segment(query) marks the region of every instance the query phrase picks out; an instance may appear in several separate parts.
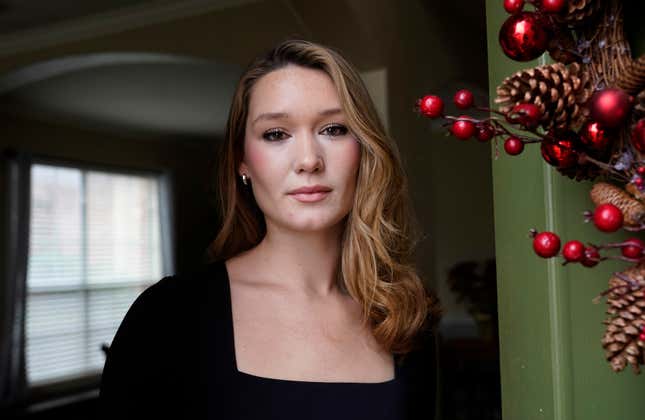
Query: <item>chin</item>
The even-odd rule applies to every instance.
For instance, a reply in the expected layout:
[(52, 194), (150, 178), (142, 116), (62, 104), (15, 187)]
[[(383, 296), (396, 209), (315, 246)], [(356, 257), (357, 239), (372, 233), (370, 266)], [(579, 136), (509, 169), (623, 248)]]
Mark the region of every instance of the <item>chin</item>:
[(286, 225), (290, 230), (304, 232), (315, 232), (324, 231), (333, 228), (334, 224), (316, 222), (306, 223), (294, 223), (294, 221), (290, 221), (290, 223)]
[(332, 216), (324, 215), (309, 215), (311, 216), (290, 219), (282, 221), (282, 225), (290, 230), (305, 232), (317, 232), (331, 229), (338, 225), (345, 217), (342, 215), (336, 215)]

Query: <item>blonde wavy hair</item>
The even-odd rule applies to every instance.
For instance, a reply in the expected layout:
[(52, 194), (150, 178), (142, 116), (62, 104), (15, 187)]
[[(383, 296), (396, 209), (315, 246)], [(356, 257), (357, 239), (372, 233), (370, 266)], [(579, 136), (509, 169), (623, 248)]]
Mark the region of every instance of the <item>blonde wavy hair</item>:
[(266, 74), (291, 64), (322, 71), (330, 76), (336, 88), (350, 129), (361, 145), (361, 155), (353, 206), (346, 218), (341, 247), (341, 260), (337, 277), (338, 286), (363, 306), (363, 323), (369, 325), (375, 338), (384, 349), (394, 354), (406, 354), (417, 346), (417, 338), (424, 329), (435, 325), (440, 313), (438, 301), (424, 286), (412, 264), (413, 248), (416, 243), (416, 223), (411, 208), (406, 180), (397, 146), (387, 135), (360, 75), (339, 53), (328, 47), (302, 40), (286, 40), (251, 63), (239, 81), (232, 100), (225, 137), (219, 156), (216, 186), (222, 220), (221, 229), (207, 250), (207, 258), (212, 261), (225, 260), (258, 244), (267, 232), (264, 217), (248, 187), (244, 187), (236, 174), (243, 157), (243, 146), (250, 95), (254, 84)]

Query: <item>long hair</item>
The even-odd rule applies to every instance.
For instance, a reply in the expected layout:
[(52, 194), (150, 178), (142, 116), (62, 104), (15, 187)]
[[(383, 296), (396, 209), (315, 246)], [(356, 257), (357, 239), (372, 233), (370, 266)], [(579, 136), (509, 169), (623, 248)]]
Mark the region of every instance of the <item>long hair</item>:
[(288, 40), (278, 45), (266, 54), (253, 61), (241, 77), (235, 90), (229, 114), (226, 132), (219, 158), (217, 185), (222, 221), (221, 229), (208, 248), (209, 260), (224, 260), (257, 245), (266, 234), (265, 220), (249, 188), (244, 186), (236, 174), (243, 157), (245, 129), (251, 91), (255, 83), (266, 74), (289, 65), (295, 65), (322, 71), (332, 78), (350, 129), (362, 147), (353, 206), (346, 218), (341, 245), (341, 259), (337, 275), (338, 286), (362, 306), (363, 322), (369, 326), (377, 342), (391, 353), (404, 355), (416, 347), (418, 333), (436, 324), (440, 311), (436, 298), (426, 290), (412, 263), (414, 246), (416, 242), (417, 223), (412, 212), (407, 183), (397, 146), (387, 135), (365, 86), (357, 71), (337, 52), (330, 48), (304, 40)]

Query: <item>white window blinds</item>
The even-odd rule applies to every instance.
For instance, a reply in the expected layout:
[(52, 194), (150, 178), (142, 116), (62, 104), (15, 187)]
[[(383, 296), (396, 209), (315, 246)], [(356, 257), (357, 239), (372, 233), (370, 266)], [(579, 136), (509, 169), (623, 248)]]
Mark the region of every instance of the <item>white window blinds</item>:
[(27, 281), (26, 327), (26, 356), (27, 378), (30, 385), (37, 385), (100, 372), (104, 364), (103, 343), (110, 344), (118, 326), (132, 302), (146, 287), (162, 277), (162, 230), (160, 212), (160, 176), (137, 175), (105, 172), (44, 164), (33, 164), (31, 171), (31, 193), (30, 234)]

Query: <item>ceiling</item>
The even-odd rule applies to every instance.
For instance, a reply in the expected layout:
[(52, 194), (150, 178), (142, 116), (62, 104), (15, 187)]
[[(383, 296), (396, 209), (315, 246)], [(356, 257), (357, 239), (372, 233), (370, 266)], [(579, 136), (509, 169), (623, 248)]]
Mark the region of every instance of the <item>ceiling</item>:
[(150, 0), (93, 0), (89, 1), (75, 0), (57, 0), (53, 1), (33, 0), (0, 0), (0, 34), (5, 34), (37, 28), (51, 24), (118, 9), (139, 4), (152, 2)]
[[(0, 110), (8, 113), (133, 134), (186, 137), (222, 136), (234, 85), (250, 57), (289, 34), (296, 34), (325, 42), (343, 50), (362, 71), (378, 68), (382, 58), (375, 49), (364, 45), (378, 45), (381, 29), (377, 22), (386, 15), (389, 2), (379, 2), (383, 6), (370, 8), (381, 13), (365, 13), (367, 0), (329, 0), (325, 2), (306, 0), (185, 0), (181, 1), (141, 0), (58, 0), (50, 2), (37, 0), (0, 0), (0, 45), (18, 45), (13, 55), (0, 54), (0, 65), (31, 51), (39, 59), (0, 75)], [(340, 15), (352, 34), (351, 38), (331, 23)], [(149, 45), (164, 45), (164, 53), (152, 53)], [(79, 47), (57, 51), (56, 39), (62, 45), (71, 44)]]
[(12, 73), (0, 81), (0, 96), (5, 109), (36, 117), (74, 122), (97, 129), (127, 132), (131, 134), (155, 134), (167, 136), (223, 137), (229, 105), (233, 94), (233, 89), (241, 71), (239, 66), (198, 59), (161, 54), (145, 53), (98, 53), (57, 59), (29, 66)]

